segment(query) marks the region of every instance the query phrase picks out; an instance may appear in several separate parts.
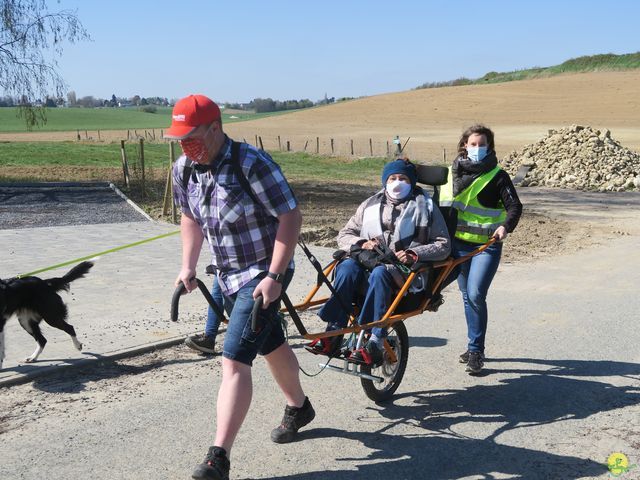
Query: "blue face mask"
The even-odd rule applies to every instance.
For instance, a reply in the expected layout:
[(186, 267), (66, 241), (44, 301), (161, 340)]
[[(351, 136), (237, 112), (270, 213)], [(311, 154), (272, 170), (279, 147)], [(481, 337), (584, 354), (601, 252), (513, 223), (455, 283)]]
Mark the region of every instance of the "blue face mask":
[(486, 156), (488, 152), (488, 146), (481, 146), (479, 147), (469, 147), (465, 150), (467, 150), (467, 157), (471, 162), (476, 163), (481, 162)]

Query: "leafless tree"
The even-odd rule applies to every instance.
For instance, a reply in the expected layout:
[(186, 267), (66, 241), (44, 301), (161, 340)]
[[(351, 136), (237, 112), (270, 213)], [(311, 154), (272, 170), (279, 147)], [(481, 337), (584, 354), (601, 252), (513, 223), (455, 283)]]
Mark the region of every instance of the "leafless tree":
[(46, 122), (46, 110), (39, 106), (34, 106), (34, 102), (49, 95), (59, 97), (64, 95), (66, 88), (64, 80), (57, 70), (57, 60), (62, 54), (64, 44), (90, 39), (89, 35), (74, 12), (66, 10), (50, 11), (47, 6), (45, 0), (0, 0), (0, 89), (9, 95), (20, 99), (19, 114), (24, 119), (28, 129)]

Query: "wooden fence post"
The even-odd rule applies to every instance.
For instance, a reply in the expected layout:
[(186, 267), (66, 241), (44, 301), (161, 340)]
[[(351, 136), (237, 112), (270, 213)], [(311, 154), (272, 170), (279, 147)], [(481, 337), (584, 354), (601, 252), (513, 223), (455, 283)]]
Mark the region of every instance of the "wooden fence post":
[(281, 141), (281, 139), (279, 135), (278, 134), (277, 140), (278, 138), (278, 147), (280, 151), (282, 150)]
[(85, 139), (88, 139), (88, 133), (86, 129), (85, 132)]
[(100, 130), (97, 130), (98, 141), (101, 141), (100, 132)]
[(256, 133), (255, 138), (255, 144), (253, 145), (258, 146), (258, 136)]
[(316, 137), (316, 154), (319, 154), (319, 137)]
[(290, 142), (288, 139), (286, 142), (286, 151), (289, 152), (290, 150)]
[(350, 139), (351, 155), (352, 157), (354, 154), (354, 148), (353, 139)]
[(386, 146), (386, 154), (388, 157), (390, 153), (389, 150), (389, 142), (387, 139)]
[(373, 151), (372, 140), (373, 139), (369, 138), (370, 154), (371, 157), (373, 157)]
[(308, 143), (308, 140), (306, 140), (304, 146), (304, 152), (306, 152)]
[(81, 140), (81, 136), (79, 132), (79, 130), (77, 130), (77, 140), (79, 141)]
[(334, 152), (334, 140), (332, 137), (330, 140), (331, 148), (332, 155)]
[(122, 159), (123, 175), (125, 184), (128, 189), (130, 186), (129, 173), (125, 147), (125, 141), (121, 139), (121, 155)]
[(261, 136), (258, 136), (258, 139), (261, 151), (262, 150), (264, 150), (264, 148)]
[(142, 189), (141, 194), (143, 200), (145, 197), (145, 176), (144, 153), (144, 138), (140, 138), (139, 140), (140, 150), (140, 159), (141, 173)]
[(167, 215), (169, 212), (170, 204), (173, 200), (172, 189), (172, 175), (173, 165), (175, 158), (174, 147), (174, 143), (172, 140), (169, 145), (169, 169), (168, 169), (163, 202), (163, 215)]
[[(177, 214), (174, 196), (173, 195), (173, 188), (171, 188), (171, 205), (172, 217), (172, 221), (174, 224), (177, 223)], [(171, 141), (170, 154), (172, 165), (172, 167), (175, 162), (175, 156), (174, 143), (175, 142)]]
[(128, 128), (127, 133), (127, 140), (130, 140), (130, 131)]
[(446, 166), (447, 161), (446, 163), (446, 148), (443, 147), (443, 162)]

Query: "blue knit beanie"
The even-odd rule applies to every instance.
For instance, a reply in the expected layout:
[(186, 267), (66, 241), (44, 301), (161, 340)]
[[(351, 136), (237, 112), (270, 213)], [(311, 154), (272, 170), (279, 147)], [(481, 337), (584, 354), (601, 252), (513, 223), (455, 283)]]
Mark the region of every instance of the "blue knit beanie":
[(404, 160), (399, 159), (386, 164), (383, 169), (381, 177), (383, 187), (386, 185), (388, 177), (393, 174), (402, 174), (407, 176), (410, 180), (412, 187), (415, 187), (417, 175), (416, 168), (414, 164)]

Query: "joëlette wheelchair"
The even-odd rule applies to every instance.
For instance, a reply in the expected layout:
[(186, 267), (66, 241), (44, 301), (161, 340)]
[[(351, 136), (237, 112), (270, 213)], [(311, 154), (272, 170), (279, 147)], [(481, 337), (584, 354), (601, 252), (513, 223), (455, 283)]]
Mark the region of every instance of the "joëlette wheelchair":
[[(334, 252), (333, 261), (323, 268), (302, 240), (298, 243), (318, 273), (316, 284), (301, 303), (294, 305), (285, 292), (280, 299), (284, 305), (281, 312), (290, 316), (301, 336), (309, 340), (344, 336), (342, 347), (337, 355), (320, 364), (323, 368), (359, 377), (366, 395), (372, 400), (378, 402), (390, 399), (399, 386), (406, 370), (410, 343), (404, 320), (427, 311), (436, 312), (443, 302), (441, 291), (455, 276), (455, 272), (461, 264), (488, 248), (495, 240), (491, 239), (469, 254), (456, 259), (451, 257), (442, 261), (413, 264), (404, 283), (392, 300), (391, 304), (382, 318), (364, 325), (358, 325), (358, 304), (351, 304), (348, 326), (343, 329), (313, 333), (307, 330), (298, 314), (304, 311), (321, 307), (330, 297), (315, 298), (323, 284), (335, 295), (330, 278), (339, 262), (345, 257), (345, 252), (341, 250)], [(349, 354), (363, 346), (372, 327), (387, 328), (388, 333), (384, 341), (383, 363), (377, 365), (349, 362)], [(438, 204), (439, 188), (447, 182), (448, 170), (444, 167), (417, 165), (417, 182), (432, 187), (433, 203)], [(215, 304), (206, 285), (201, 280), (196, 279), (199, 289), (215, 312), (227, 323), (226, 316)], [(175, 291), (172, 299), (171, 314), (172, 321), (177, 321), (179, 300), (185, 289), (182, 283)], [(427, 272), (427, 286), (420, 293), (413, 293), (410, 289), (417, 275)], [(262, 305), (262, 297), (255, 302), (252, 314), (252, 330), (257, 331), (260, 327), (259, 312)], [(455, 231), (455, 215), (443, 208), (442, 212), (447, 222), (451, 239)], [(341, 362), (341, 366), (335, 365), (331, 361)]]

